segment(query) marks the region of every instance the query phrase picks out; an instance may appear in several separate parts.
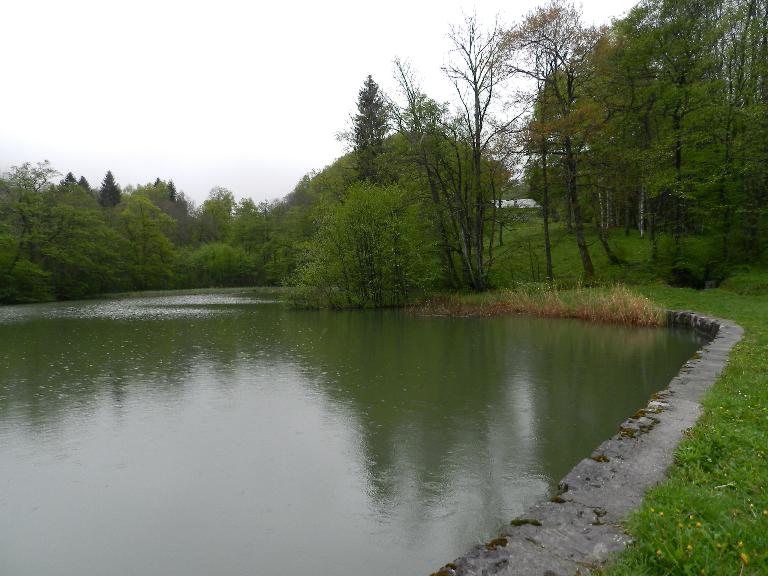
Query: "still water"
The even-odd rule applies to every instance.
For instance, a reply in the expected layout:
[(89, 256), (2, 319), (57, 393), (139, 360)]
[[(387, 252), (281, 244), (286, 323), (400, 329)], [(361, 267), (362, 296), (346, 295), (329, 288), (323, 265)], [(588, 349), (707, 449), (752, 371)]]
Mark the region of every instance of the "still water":
[(0, 572), (3, 576), (172, 575), (345, 576), (427, 574), (496, 530), (540, 497), (675, 374), (702, 342), (689, 332), (660, 329), (635, 329), (520, 317), (489, 319), (415, 318), (399, 312), (298, 312), (251, 291), (211, 294), (190, 294), (0, 308)]

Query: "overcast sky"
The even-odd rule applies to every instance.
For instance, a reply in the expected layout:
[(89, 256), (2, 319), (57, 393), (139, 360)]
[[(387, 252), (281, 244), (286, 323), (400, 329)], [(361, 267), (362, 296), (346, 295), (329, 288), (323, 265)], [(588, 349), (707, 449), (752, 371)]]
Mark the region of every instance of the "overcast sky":
[[(441, 101), (451, 97), (450, 86), (439, 71), (450, 49), (446, 37), (450, 25), (461, 22), (463, 13), (476, 12), (481, 22), (491, 22), (497, 13), (504, 22), (514, 21), (540, 3), (533, 0), (434, 1), (398, 0), (371, 2), (330, 0), (265, 2), (218, 0), (213, 1), (3, 0), (0, 42), (2, 85), (0, 92), (0, 172), (22, 162), (48, 159), (59, 172), (72, 171), (97, 186), (109, 168), (122, 186), (169, 178), (199, 203), (216, 184), (230, 188), (238, 198), (268, 199), (286, 195), (305, 172), (326, 166), (345, 151), (334, 135), (347, 127), (360, 86), (368, 73), (386, 90), (393, 89), (392, 62), (395, 57), (409, 60), (418, 73), (426, 92)], [(604, 24), (628, 11), (635, 0), (584, 1), (585, 21)]]

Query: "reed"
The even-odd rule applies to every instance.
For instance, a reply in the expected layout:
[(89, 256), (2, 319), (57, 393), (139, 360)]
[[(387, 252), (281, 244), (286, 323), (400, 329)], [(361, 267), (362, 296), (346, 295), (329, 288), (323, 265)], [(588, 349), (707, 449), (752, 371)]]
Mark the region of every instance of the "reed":
[(560, 318), (574, 318), (594, 322), (643, 326), (660, 326), (666, 322), (665, 312), (647, 298), (633, 292), (622, 285), (607, 287), (578, 287), (562, 290), (554, 286), (534, 284), (480, 294), (453, 294), (434, 297), (409, 308), (414, 313), (420, 315), (470, 317), (489, 317), (518, 314)]

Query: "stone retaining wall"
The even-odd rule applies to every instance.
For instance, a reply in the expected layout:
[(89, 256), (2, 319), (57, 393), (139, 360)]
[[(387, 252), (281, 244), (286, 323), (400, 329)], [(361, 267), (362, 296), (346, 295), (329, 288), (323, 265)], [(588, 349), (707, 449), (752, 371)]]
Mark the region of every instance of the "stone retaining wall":
[(616, 435), (601, 444), (590, 457), (579, 462), (559, 483), (557, 496), (533, 506), (504, 529), (498, 538), (486, 544), (476, 546), (465, 555), (437, 571), (433, 576), (514, 576), (571, 576), (577, 574), (588, 574), (602, 565), (610, 554), (622, 550), (630, 541), (621, 524), (630, 512), (639, 508), (646, 490), (664, 479), (668, 467), (672, 464), (674, 451), (686, 430), (694, 425), (701, 413), (700, 400), (717, 378), (725, 365), (731, 349), (742, 337), (742, 328), (732, 322), (685, 311), (668, 311), (670, 326), (689, 326), (711, 339), (696, 356), (687, 362), (666, 389), (653, 395), (647, 406), (623, 423)]

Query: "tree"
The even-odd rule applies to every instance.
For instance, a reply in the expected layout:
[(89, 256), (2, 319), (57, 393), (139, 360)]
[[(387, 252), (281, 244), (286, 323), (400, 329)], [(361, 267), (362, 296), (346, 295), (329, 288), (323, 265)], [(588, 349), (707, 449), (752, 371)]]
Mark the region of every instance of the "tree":
[(77, 181), (75, 177), (71, 171), (66, 174), (65, 178), (60, 181), (61, 186), (62, 185), (76, 185)]
[(197, 226), (197, 239), (202, 242), (212, 242), (223, 241), (229, 239), (232, 218), (236, 204), (233, 192), (223, 187), (215, 187), (210, 192), (208, 197), (203, 203), (198, 213)]
[(121, 197), (121, 192), (120, 188), (117, 184), (111, 171), (107, 171), (104, 179), (101, 185), (99, 197), (99, 201), (102, 206), (106, 208), (110, 208), (115, 206), (120, 203)]
[(168, 198), (171, 202), (175, 202), (177, 198), (177, 191), (175, 186), (172, 180), (170, 180), (167, 185), (167, 188)]
[(19, 166), (12, 166), (8, 179), (9, 186), (6, 190), (7, 193), (15, 189), (15, 195), (39, 193), (51, 185), (52, 179), (61, 174), (52, 168), (49, 161), (37, 162), (34, 166), (28, 161)]
[(395, 104), (391, 107), (397, 133), (406, 141), (408, 150), (404, 156), (405, 160), (419, 167), (429, 193), (429, 201), (433, 210), (433, 220), (441, 248), (440, 253), (442, 258), (443, 282), (446, 287), (456, 288), (460, 283), (454, 264), (453, 252), (460, 252), (455, 245), (455, 239), (451, 233), (451, 227), (456, 228), (449, 200), (443, 194), (446, 182), (450, 180), (443, 177), (444, 171), (439, 165), (447, 160), (445, 143), (447, 136), (444, 126), (446, 122), (447, 112), (445, 108), (422, 92), (408, 63), (395, 60), (395, 74), (404, 102), (399, 105)]
[(582, 25), (580, 12), (576, 7), (558, 0), (553, 0), (549, 5), (536, 9), (513, 32), (513, 43), (517, 48), (529, 52), (529, 57), (536, 65), (516, 69), (536, 81), (541, 95), (550, 100), (555, 108), (555, 112), (549, 124), (565, 169), (567, 195), (583, 269), (587, 278), (594, 276), (594, 269), (584, 234), (584, 221), (578, 185), (578, 161), (580, 153), (587, 145), (589, 135), (594, 123), (592, 102), (588, 95), (588, 87), (594, 73), (592, 62), (593, 51), (602, 34), (602, 30)]
[(85, 177), (81, 176), (78, 181), (78, 185), (86, 191), (91, 193), (91, 187), (89, 183)]
[[(496, 206), (483, 183), (484, 159), (499, 142), (500, 137), (511, 128), (518, 116), (503, 121), (492, 117), (495, 108), (500, 102), (500, 91), (509, 77), (509, 68), (504, 65), (504, 34), (497, 22), (487, 32), (481, 29), (474, 17), (466, 17), (463, 26), (452, 28), (449, 37), (453, 46), (452, 58), (443, 70), (453, 84), (459, 100), (459, 111), (458, 126), (471, 153), (470, 174), (467, 190), (457, 198), (457, 206), (461, 215), (461, 246), (467, 267), (464, 272), (469, 276), (469, 283), (474, 289), (483, 290), (488, 287), (488, 272), (492, 262), (493, 232), (491, 232), (486, 260), (486, 222), (488, 209), (495, 211)], [(495, 223), (495, 212), (491, 221)]]
[(148, 197), (138, 194), (131, 194), (120, 206), (117, 213), (120, 230), (129, 242), (130, 252), (127, 256), (130, 264), (133, 288), (138, 289), (158, 288), (167, 287), (172, 279), (175, 250), (166, 233), (174, 225), (173, 220), (153, 204)]
[(52, 192), (52, 180), (60, 175), (47, 160), (33, 165), (28, 162), (18, 166), (13, 166), (6, 180), (0, 180), (0, 301), (29, 301), (51, 298), (50, 276), (40, 264), (40, 255), (44, 246), (48, 245), (55, 237), (58, 227), (48, 225), (54, 196)]
[(377, 83), (368, 75), (358, 95), (357, 108), (358, 112), (353, 118), (353, 149), (356, 156), (359, 179), (374, 182), (379, 181), (380, 175), (376, 165), (376, 160), (383, 150), (383, 144), (389, 128), (386, 101)]

